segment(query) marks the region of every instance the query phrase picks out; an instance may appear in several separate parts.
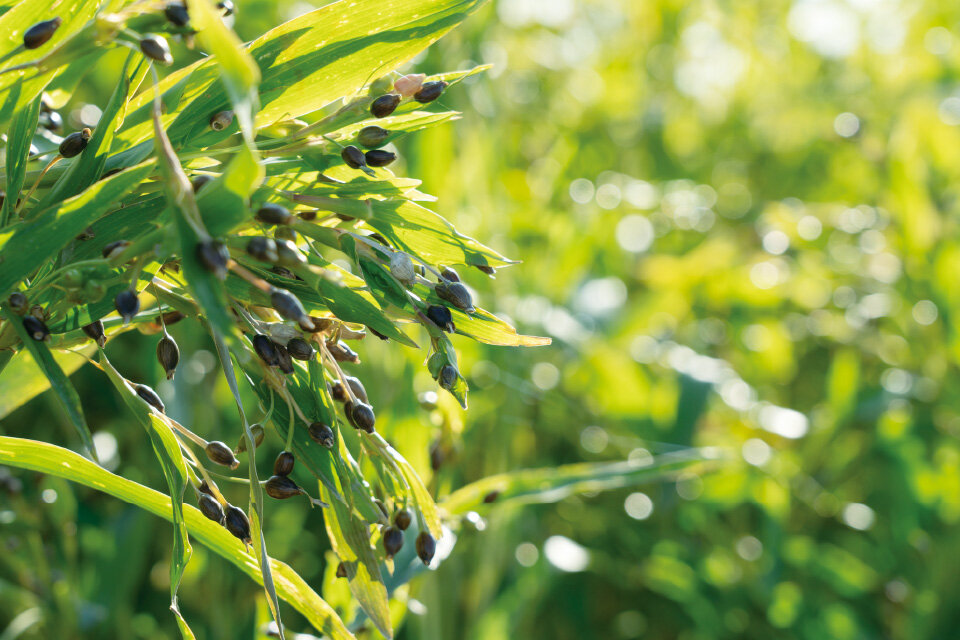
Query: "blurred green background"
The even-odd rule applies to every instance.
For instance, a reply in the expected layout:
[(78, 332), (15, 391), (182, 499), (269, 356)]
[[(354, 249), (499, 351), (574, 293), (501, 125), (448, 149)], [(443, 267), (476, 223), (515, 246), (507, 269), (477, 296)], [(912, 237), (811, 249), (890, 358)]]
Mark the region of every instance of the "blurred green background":
[[(952, 316), (960, 310), (957, 176), (960, 171), (960, 4), (931, 0), (498, 0), (417, 59), (412, 69), (430, 73), (491, 62), (495, 68), (443, 94), (444, 105), (464, 111), (464, 119), (402, 140), (397, 173), (419, 178), (457, 228), (524, 262), (489, 279), (477, 272), (462, 273), (481, 305), (514, 321), (522, 332), (553, 337), (550, 348), (498, 349), (455, 338), (472, 391), (470, 411), (421, 409), (416, 395), (436, 388), (423, 366), (423, 352), (362, 343), (364, 364), (354, 367), (378, 405), (379, 425), (441, 495), (494, 472), (583, 461), (635, 460), (692, 446), (717, 448), (727, 459), (712, 472), (544, 505), (489, 507), (459, 532), (455, 550), (439, 569), (415, 579), (400, 638), (705, 639), (733, 638), (908, 639), (956, 637), (960, 616), (960, 476), (959, 342)], [(167, 608), (170, 525), (101, 494), (17, 470), (0, 470), (0, 626), (25, 611), (43, 619), (19, 638), (169, 638), (177, 633)], [(154, 359), (155, 340), (131, 333), (112, 342), (107, 352), (129, 377), (156, 385), (172, 414), (209, 438), (237, 440), (235, 410), (208, 343), (181, 324), (171, 329), (187, 357), (174, 384), (164, 383)], [(200, 638), (250, 638), (264, 616), (261, 591), (234, 568), (197, 546), (180, 593), (182, 610)], [(100, 374), (88, 368), (74, 376), (107, 466), (149, 486), (164, 486), (151, 450)], [(269, 503), (267, 546), (319, 589), (328, 549), (320, 511)], [(42, 395), (0, 422), (0, 432), (76, 446), (75, 436), (51, 398)], [(235, 28), (244, 40), (321, 3), (239, 0)], [(90, 74), (72, 108), (104, 101), (115, 81), (116, 58)], [(445, 458), (437, 474), (428, 471), (431, 445)], [(287, 607), (287, 624), (306, 630)], [(281, 442), (267, 440), (270, 461)]]

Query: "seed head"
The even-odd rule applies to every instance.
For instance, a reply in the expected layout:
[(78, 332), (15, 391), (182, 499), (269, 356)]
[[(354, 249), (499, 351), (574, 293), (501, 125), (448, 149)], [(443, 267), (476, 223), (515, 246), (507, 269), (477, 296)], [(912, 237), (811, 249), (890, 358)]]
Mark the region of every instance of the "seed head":
[(429, 565), (435, 555), (436, 549), (436, 542), (432, 535), (426, 531), (421, 531), (417, 537), (415, 545), (418, 556), (425, 565)]
[(496, 273), (496, 268), (485, 265), (475, 265), (478, 269), (489, 276), (494, 277)]
[(445, 267), (441, 272), (441, 276), (446, 280), (450, 282), (458, 283), (461, 281), (459, 276), (457, 272), (453, 269), (449, 267)]
[(116, 309), (123, 319), (125, 326), (134, 317), (136, 316), (140, 309), (140, 300), (135, 290), (131, 289), (120, 291), (116, 296), (114, 302)]
[(405, 284), (410, 285), (415, 279), (415, 271), (413, 263), (409, 255), (404, 252), (399, 251), (392, 254), (390, 260), (389, 267), (392, 275)]
[(24, 32), (23, 40), (25, 49), (34, 49), (38, 48), (49, 41), (62, 23), (62, 19), (58, 16), (51, 19), (34, 24)]
[(288, 476), (292, 471), (295, 464), (295, 456), (289, 451), (282, 451), (275, 460), (273, 468), (274, 475), (281, 476)]
[(142, 384), (138, 384), (134, 386), (136, 392), (139, 397), (162, 413), (165, 413), (165, 407), (158, 395), (151, 387)]
[(283, 475), (274, 475), (267, 480), (264, 485), (265, 492), (272, 498), (281, 500), (291, 498), (302, 494), (303, 490), (292, 480), (288, 477)]
[(472, 297), (466, 286), (459, 282), (440, 282), (435, 287), (435, 291), (440, 298), (452, 304), (456, 307), (469, 313), (474, 310), (472, 301)]
[(186, 6), (178, 2), (172, 2), (165, 7), (164, 14), (167, 20), (177, 27), (186, 27), (189, 23), (189, 15)]
[(197, 174), (191, 181), (191, 186), (194, 193), (196, 193), (204, 186), (215, 179), (213, 177), (207, 174)]
[(273, 203), (266, 203), (259, 208), (255, 216), (257, 220), (263, 223), (271, 225), (288, 225), (291, 221), (293, 217), (289, 210), (279, 204)]
[(402, 549), (404, 538), (402, 531), (399, 529), (391, 526), (386, 528), (383, 533), (383, 544), (387, 557), (393, 557)]
[(240, 463), (235, 457), (233, 451), (224, 443), (220, 441), (210, 441), (205, 448), (205, 452), (208, 458), (213, 462), (222, 466), (228, 467), (231, 469), (236, 469)]
[(345, 412), (351, 424), (356, 428), (369, 433), (374, 433), (375, 429), (375, 415), (372, 406), (359, 400), (356, 402), (348, 402), (345, 406)]
[(225, 526), (230, 533), (246, 544), (250, 544), (252, 541), (249, 521), (245, 512), (237, 506), (232, 505), (228, 505), (226, 509), (225, 520)]
[[(351, 376), (346, 376), (346, 379), (354, 395), (363, 402), (368, 402), (368, 396), (362, 383), (358, 378)], [(331, 393), (334, 399), (340, 402), (347, 402), (349, 397), (340, 381), (335, 381), (331, 389)]]
[(288, 341), (286, 347), (291, 357), (303, 361), (309, 361), (313, 359), (315, 355), (315, 350), (308, 342), (301, 338), (296, 337)]
[(26, 315), (23, 319), (23, 325), (26, 330), (32, 339), (36, 341), (49, 341), (50, 335), (49, 330), (44, 322), (32, 315)]
[(167, 380), (172, 380), (181, 355), (176, 341), (170, 335), (165, 332), (157, 344), (156, 354), (158, 360), (165, 372)]
[(154, 34), (149, 34), (140, 40), (140, 50), (145, 56), (166, 66), (172, 65), (173, 61), (167, 41), (162, 36)]
[(444, 81), (425, 82), (418, 92), (413, 96), (416, 101), (424, 104), (432, 102), (438, 98), (439, 98), (443, 91), (449, 85)]
[(105, 345), (106, 341), (104, 326), (101, 320), (97, 320), (82, 327), (82, 331), (97, 344), (101, 348)]
[(455, 331), (455, 326), (452, 320), (452, 316), (450, 310), (446, 307), (442, 305), (431, 305), (427, 310), (426, 316), (439, 327), (443, 330), (452, 333)]
[(365, 152), (364, 156), (367, 165), (373, 167), (384, 167), (395, 161), (397, 157), (393, 152), (381, 149), (376, 149)]
[(227, 265), (230, 258), (229, 252), (225, 244), (218, 240), (207, 240), (199, 242), (196, 246), (196, 256), (198, 260), (205, 268), (221, 280), (225, 280), (227, 273)]
[(401, 509), (394, 515), (394, 523), (398, 529), (405, 530), (409, 527), (412, 521), (412, 517), (410, 511), (406, 509)]
[(181, 312), (176, 310), (172, 310), (174, 311), (169, 311), (162, 314), (163, 324), (169, 326), (177, 323), (184, 319), (185, 315)]
[(232, 124), (234, 117), (234, 112), (231, 110), (224, 110), (214, 114), (210, 119), (209, 123), (211, 128), (215, 131), (222, 131)]
[(355, 146), (350, 145), (343, 148), (341, 152), (341, 157), (348, 166), (355, 169), (366, 166), (366, 160), (362, 151)]
[(377, 98), (371, 103), (370, 110), (373, 116), (377, 118), (382, 118), (391, 115), (400, 103), (402, 98), (399, 94), (391, 94), (385, 94)]
[(360, 130), (357, 135), (357, 143), (361, 146), (372, 149), (377, 148), (383, 145), (389, 137), (391, 133), (390, 131), (381, 127), (374, 125), (370, 125)]
[(455, 366), (448, 364), (441, 368), (438, 377), (438, 381), (441, 387), (448, 390), (452, 390), (459, 377), (459, 372)]
[(327, 341), (326, 346), (330, 353), (337, 362), (350, 362), (354, 364), (360, 364), (360, 357), (356, 352), (342, 341), (337, 342)]
[(285, 374), (290, 374), (294, 373), (295, 369), (289, 352), (285, 346), (275, 342), (274, 344), (278, 359), (278, 366), (281, 372)]
[(286, 239), (274, 239), (276, 245), (277, 253), (277, 263), (283, 266), (290, 267), (294, 267), (306, 264), (306, 259), (302, 253), (297, 247), (296, 244)]
[(225, 525), (225, 515), (221, 505), (211, 494), (200, 492), (198, 498), (198, 507), (202, 514), (209, 519), (221, 525)]
[[(259, 447), (262, 443), (265, 437), (265, 431), (262, 425), (256, 423), (249, 426), (253, 436), (255, 446)], [(246, 438), (242, 435), (235, 450), (235, 455), (246, 451)]]
[(61, 142), (58, 150), (60, 155), (64, 158), (71, 158), (80, 154), (86, 147), (92, 135), (90, 128), (85, 128), (78, 132), (74, 132), (65, 137)]
[(290, 292), (286, 290), (277, 288), (271, 289), (271, 303), (274, 309), (283, 317), (289, 320), (297, 321), (300, 326), (306, 331), (310, 331), (313, 325), (309, 315), (307, 314), (299, 300)]
[(274, 367), (279, 366), (279, 358), (277, 354), (276, 345), (270, 338), (262, 334), (258, 334), (253, 337), (252, 343), (255, 351), (262, 361), (269, 366)]
[(29, 303), (25, 295), (20, 292), (13, 292), (8, 298), (8, 304), (13, 311), (18, 314), (23, 314), (27, 311)]
[(246, 249), (249, 255), (259, 261), (273, 263), (278, 260), (278, 253), (277, 246), (274, 240), (270, 238), (259, 236), (255, 236), (250, 239)]
[(312, 440), (328, 449), (333, 447), (335, 443), (335, 435), (331, 427), (321, 422), (314, 422), (309, 426), (308, 431)]

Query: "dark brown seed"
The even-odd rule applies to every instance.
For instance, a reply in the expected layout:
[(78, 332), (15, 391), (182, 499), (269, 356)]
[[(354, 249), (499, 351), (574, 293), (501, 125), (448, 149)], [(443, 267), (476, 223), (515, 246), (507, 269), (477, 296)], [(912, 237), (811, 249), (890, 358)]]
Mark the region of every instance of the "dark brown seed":
[(432, 535), (426, 531), (421, 531), (417, 537), (415, 545), (418, 556), (425, 565), (429, 565), (435, 555), (436, 549), (436, 542)]
[(350, 402), (345, 405), (345, 411), (350, 422), (355, 428), (365, 431), (367, 433), (374, 433), (375, 429), (375, 415), (372, 406), (364, 402), (358, 400), (357, 402)]
[(34, 24), (24, 32), (23, 42), (26, 49), (36, 49), (49, 41), (62, 23), (62, 19), (58, 16), (51, 19)]
[(432, 470), (436, 471), (440, 469), (446, 459), (446, 455), (440, 441), (435, 441), (431, 446), (429, 452)]
[[(354, 395), (363, 402), (368, 402), (368, 396), (362, 383), (358, 378), (351, 376), (346, 376), (346, 379)], [(340, 381), (335, 381), (331, 388), (331, 393), (334, 399), (340, 402), (347, 402), (349, 397)]]
[(459, 377), (459, 374), (455, 366), (448, 364), (441, 368), (438, 377), (438, 381), (441, 387), (448, 390), (452, 390)]
[(389, 521), (389, 514), (386, 506), (384, 502), (380, 499), (374, 498), (373, 501), (381, 513), (384, 520)]
[(363, 128), (358, 132), (357, 141), (361, 146), (368, 148), (377, 148), (384, 145), (391, 133), (390, 131), (381, 127), (375, 125), (371, 125)]
[(146, 385), (138, 384), (134, 387), (136, 392), (139, 397), (162, 413), (165, 413), (165, 407), (158, 395), (153, 389)]
[(106, 341), (104, 326), (101, 320), (97, 320), (82, 327), (82, 331), (97, 344), (101, 348), (105, 345)]
[(129, 322), (132, 318), (136, 316), (140, 309), (140, 300), (135, 290), (129, 289), (121, 291), (117, 294), (114, 301), (116, 309), (123, 319), (125, 324)]
[(197, 489), (200, 493), (204, 493), (212, 496), (213, 494), (211, 489), (206, 480), (203, 480)]
[(204, 267), (218, 278), (224, 280), (227, 274), (227, 265), (230, 258), (229, 250), (223, 242), (216, 240), (206, 240), (197, 244), (196, 249), (196, 256), (198, 260)]
[(366, 152), (364, 155), (365, 159), (367, 165), (373, 167), (384, 167), (395, 161), (397, 157), (396, 154), (390, 151), (379, 149), (375, 149)]
[(231, 469), (236, 469), (240, 463), (235, 457), (233, 451), (224, 443), (220, 441), (210, 441), (205, 448), (205, 452), (208, 458), (213, 462), (222, 466), (228, 467)]
[(410, 525), (412, 521), (412, 516), (409, 510), (405, 509), (401, 509), (394, 515), (394, 525), (401, 530), (406, 530)]
[(277, 246), (274, 240), (270, 238), (259, 236), (251, 238), (246, 249), (249, 255), (260, 261), (273, 263), (278, 260), (278, 255)]
[(161, 316), (165, 325), (169, 326), (177, 323), (184, 319), (185, 315), (179, 311), (174, 310), (165, 313)]
[(496, 270), (495, 268), (485, 265), (475, 265), (479, 270), (488, 275), (492, 277), (495, 276)]
[(255, 215), (257, 220), (266, 224), (275, 225), (286, 225), (290, 223), (293, 217), (289, 210), (279, 204), (273, 203), (267, 203), (260, 207)]
[(414, 95), (414, 99), (419, 102), (424, 104), (429, 103), (437, 99), (448, 85), (445, 81), (435, 81), (431, 82), (426, 82), (422, 85), (420, 90)]
[(32, 339), (36, 341), (48, 341), (50, 336), (49, 330), (43, 321), (31, 315), (26, 315), (23, 319), (23, 325)]
[(358, 354), (351, 348), (342, 341), (338, 342), (328, 341), (326, 343), (326, 347), (335, 360), (339, 362), (348, 362), (356, 364), (359, 364), (361, 360)]
[(484, 503), (489, 504), (495, 502), (500, 495), (500, 491), (496, 490), (491, 491), (484, 496), (483, 501)]
[(280, 315), (286, 319), (296, 321), (306, 331), (310, 331), (313, 327), (312, 321), (295, 295), (285, 289), (273, 288), (271, 291), (271, 305)]
[(237, 506), (232, 505), (228, 505), (226, 511), (225, 522), (225, 526), (230, 533), (246, 544), (252, 543), (249, 521), (245, 512)]
[(355, 169), (366, 166), (366, 160), (363, 152), (355, 146), (350, 145), (343, 148), (341, 152), (341, 157), (348, 166)]
[(297, 247), (295, 243), (287, 239), (274, 239), (277, 250), (277, 264), (288, 267), (294, 267), (306, 264), (306, 259), (302, 253)]
[(71, 158), (80, 154), (86, 147), (92, 135), (90, 128), (85, 128), (78, 132), (74, 132), (65, 137), (61, 142), (58, 150), (60, 155), (64, 158)]
[(314, 422), (309, 426), (308, 431), (312, 440), (327, 448), (332, 448), (335, 443), (335, 435), (331, 427), (321, 422)]
[(234, 117), (234, 112), (230, 110), (224, 110), (214, 114), (210, 119), (209, 123), (211, 128), (215, 131), (222, 131), (232, 124)]
[(257, 354), (267, 366), (275, 367), (279, 365), (279, 358), (277, 354), (276, 345), (268, 336), (261, 334), (257, 334), (252, 341), (253, 346)]
[(200, 174), (191, 179), (191, 186), (194, 193), (196, 193), (204, 186), (214, 180), (214, 177), (207, 174)]
[(180, 358), (180, 354), (178, 346), (175, 340), (169, 334), (164, 333), (157, 345), (156, 353), (158, 361), (164, 369), (167, 380), (172, 380)]
[(60, 114), (54, 110), (41, 114), (39, 120), (39, 124), (44, 128), (51, 131), (58, 131), (62, 129), (63, 125), (63, 120)]
[(393, 557), (402, 549), (404, 538), (402, 531), (400, 529), (393, 527), (387, 527), (383, 533), (383, 544), (387, 557)]
[(220, 9), (225, 17), (233, 14), (235, 9), (233, 0), (220, 0), (216, 5), (218, 9)]
[(130, 245), (130, 242), (125, 240), (118, 240), (109, 243), (102, 248), (102, 256), (106, 259), (110, 259), (120, 254), (126, 247)]
[[(263, 427), (258, 423), (249, 426), (253, 436), (255, 446), (259, 447), (262, 443), (265, 437), (265, 432)], [(245, 451), (246, 451), (246, 440), (245, 436), (241, 436), (237, 446), (234, 451), (236, 455)]]
[(315, 350), (308, 342), (301, 338), (294, 338), (287, 342), (286, 346), (290, 356), (302, 361), (309, 361), (313, 359), (315, 355)]
[(347, 577), (347, 571), (345, 563), (341, 562), (338, 565), (336, 572), (336, 578), (343, 578)]
[(291, 374), (295, 371), (293, 363), (289, 352), (285, 346), (275, 342), (275, 348), (278, 359), (278, 366), (281, 372), (285, 374)]
[(449, 282), (453, 282), (460, 283), (460, 278), (457, 272), (453, 269), (449, 267), (445, 267), (441, 272), (441, 276)]
[(302, 494), (303, 490), (292, 480), (289, 477), (281, 475), (274, 475), (267, 480), (264, 485), (265, 492), (271, 497), (275, 499), (288, 499)]
[(442, 305), (431, 305), (427, 310), (427, 317), (439, 327), (445, 331), (452, 333), (455, 329), (450, 310), (446, 307)]
[(221, 525), (225, 525), (225, 515), (221, 504), (211, 495), (202, 491), (198, 497), (198, 507), (202, 514), (209, 519)]
[(464, 311), (473, 312), (472, 296), (466, 286), (459, 282), (450, 282), (448, 283), (438, 283), (435, 288), (435, 291), (440, 298), (452, 304), (456, 307)]
[(377, 98), (371, 103), (370, 110), (373, 116), (377, 118), (382, 118), (391, 115), (400, 103), (402, 98), (399, 94), (385, 94)]
[(164, 10), (164, 14), (167, 20), (177, 27), (186, 27), (189, 23), (189, 15), (186, 6), (180, 3), (175, 2), (167, 5)]
[(149, 34), (142, 39), (139, 44), (141, 52), (147, 57), (160, 63), (166, 66), (172, 65), (173, 61), (167, 41), (162, 36), (154, 34)]
[(281, 476), (288, 476), (292, 471), (295, 464), (295, 457), (290, 451), (282, 451), (275, 460), (273, 469), (274, 475)]
[(298, 216), (305, 221), (314, 221), (318, 216), (318, 211), (315, 210), (311, 211), (304, 211), (298, 212)]
[(8, 303), (11, 309), (16, 313), (22, 315), (27, 311), (29, 303), (25, 295), (20, 292), (13, 292), (8, 298)]

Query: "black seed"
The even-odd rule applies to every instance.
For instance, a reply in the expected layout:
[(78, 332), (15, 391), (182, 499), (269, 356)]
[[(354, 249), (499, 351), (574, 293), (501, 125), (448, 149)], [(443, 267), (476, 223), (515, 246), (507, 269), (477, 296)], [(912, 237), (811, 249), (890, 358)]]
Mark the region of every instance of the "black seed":
[(258, 260), (272, 263), (278, 260), (277, 246), (274, 240), (270, 238), (259, 236), (255, 236), (250, 239), (246, 249), (248, 254)]
[(347, 571), (345, 563), (341, 562), (338, 565), (336, 572), (336, 578), (343, 578), (347, 577)]
[(271, 304), (276, 311), (284, 318), (290, 320), (297, 321), (305, 331), (311, 330), (313, 326), (309, 316), (296, 296), (287, 290), (277, 288), (273, 288), (271, 292)]
[[(262, 443), (265, 437), (265, 431), (262, 425), (256, 423), (250, 426), (250, 430), (253, 436), (255, 446), (259, 447)], [(236, 454), (246, 451), (246, 438), (242, 435), (235, 450)]]
[(278, 359), (278, 366), (281, 372), (285, 374), (291, 374), (295, 371), (293, 363), (289, 352), (285, 346), (278, 343), (274, 344)]
[(424, 104), (429, 103), (437, 99), (448, 85), (445, 81), (434, 81), (430, 82), (425, 82), (421, 87), (419, 91), (414, 95), (414, 99), (419, 102)]
[(402, 531), (400, 529), (393, 527), (387, 527), (383, 533), (383, 543), (386, 554), (389, 557), (393, 557), (402, 549), (404, 538)]
[(85, 128), (78, 132), (74, 132), (65, 137), (60, 144), (58, 150), (60, 155), (64, 158), (71, 158), (80, 154), (86, 147), (92, 135), (90, 128)]
[(216, 4), (217, 8), (221, 10), (224, 16), (229, 16), (233, 14), (235, 9), (233, 0), (221, 0)]
[(301, 338), (293, 338), (288, 342), (286, 346), (289, 353), (292, 357), (302, 361), (309, 361), (313, 359), (315, 355), (315, 350), (310, 344)]
[(232, 124), (234, 117), (234, 112), (230, 110), (224, 110), (214, 114), (210, 119), (209, 123), (211, 128), (215, 131), (220, 131), (225, 129)]
[(37, 23), (26, 30), (23, 38), (25, 49), (36, 49), (49, 41), (62, 23), (62, 19), (58, 16), (51, 19)]
[(48, 341), (50, 335), (49, 330), (43, 321), (31, 315), (26, 315), (23, 319), (23, 325), (32, 339), (36, 341)]
[(176, 26), (181, 27), (186, 27), (189, 23), (189, 15), (186, 7), (180, 3), (169, 3), (164, 10), (164, 14), (167, 20)]
[(401, 530), (406, 530), (410, 525), (412, 521), (412, 517), (410, 511), (406, 509), (401, 509), (394, 515), (394, 525)]
[(192, 189), (195, 194), (204, 186), (210, 182), (214, 181), (214, 177), (207, 174), (199, 174), (192, 179), (191, 184)]
[(452, 333), (454, 330), (454, 325), (452, 321), (452, 316), (450, 310), (446, 307), (442, 305), (431, 305), (427, 310), (426, 316), (439, 327), (444, 330)]
[(379, 149), (375, 149), (366, 152), (364, 155), (365, 159), (367, 165), (373, 167), (384, 167), (395, 161), (397, 157), (396, 154), (390, 151)]
[(185, 315), (179, 311), (174, 310), (162, 314), (163, 323), (168, 326), (175, 324), (185, 318)]
[(288, 209), (278, 204), (272, 203), (266, 203), (258, 210), (255, 216), (257, 220), (266, 224), (275, 225), (286, 225), (290, 223), (293, 217)]
[(358, 133), (357, 138), (357, 143), (366, 148), (377, 148), (383, 145), (389, 137), (391, 133), (390, 131), (381, 127), (374, 125), (362, 128)]
[(258, 334), (252, 340), (253, 346), (258, 356), (269, 366), (274, 367), (279, 365), (279, 358), (277, 354), (276, 345), (268, 336), (262, 334)]
[(228, 505), (226, 510), (225, 521), (225, 526), (230, 533), (246, 544), (252, 543), (249, 521), (245, 512), (237, 506), (232, 505)]
[(400, 103), (402, 98), (399, 94), (386, 94), (377, 98), (371, 103), (370, 110), (374, 117), (381, 118), (391, 115)]
[(283, 266), (292, 267), (306, 264), (306, 259), (294, 243), (286, 239), (275, 239), (277, 254), (277, 263)]
[(314, 422), (309, 426), (308, 431), (312, 440), (327, 448), (332, 448), (335, 443), (335, 435), (331, 427), (321, 422)]
[(484, 503), (489, 504), (495, 502), (500, 495), (500, 491), (496, 490), (491, 491), (484, 496), (483, 501)]
[(438, 283), (435, 288), (438, 297), (452, 304), (458, 308), (469, 312), (473, 310), (472, 296), (466, 286), (459, 282), (450, 282), (448, 283)]
[(441, 272), (441, 276), (449, 282), (460, 283), (460, 278), (457, 272), (453, 269), (449, 267), (445, 267)]
[(375, 429), (375, 415), (372, 406), (364, 402), (358, 400), (357, 402), (348, 402), (345, 406), (345, 412), (351, 424), (356, 428), (364, 431), (367, 433), (374, 433)]
[(169, 334), (164, 333), (157, 345), (156, 352), (158, 361), (164, 369), (167, 380), (172, 380), (180, 358), (180, 354), (178, 346), (174, 339)]
[(204, 493), (212, 496), (213, 492), (208, 484), (207, 480), (203, 480), (197, 489), (200, 493)]
[(438, 377), (438, 381), (441, 387), (448, 390), (452, 390), (458, 379), (459, 375), (457, 368), (455, 366), (448, 364), (441, 368)]
[(102, 348), (106, 342), (106, 338), (104, 330), (104, 326), (101, 320), (97, 320), (82, 327), (82, 331), (100, 347)]
[(29, 304), (25, 295), (20, 292), (13, 292), (8, 298), (8, 304), (14, 312), (21, 315), (26, 312)]
[(139, 46), (142, 53), (149, 58), (154, 60), (166, 66), (172, 65), (173, 61), (167, 41), (162, 36), (154, 34), (149, 34), (140, 40)]
[(275, 460), (273, 471), (274, 475), (281, 476), (288, 476), (292, 471), (295, 464), (295, 456), (289, 451), (282, 451)]
[(345, 163), (352, 168), (357, 169), (363, 166), (366, 166), (366, 160), (362, 151), (355, 146), (350, 145), (343, 148), (341, 152), (341, 156)]
[(58, 131), (62, 129), (63, 124), (63, 120), (60, 114), (54, 110), (40, 115), (39, 121), (40, 125), (46, 129), (52, 131)]
[(222, 280), (226, 278), (227, 272), (227, 265), (230, 258), (229, 251), (224, 243), (218, 240), (208, 240), (197, 243), (196, 250), (196, 256), (198, 260), (204, 267), (218, 278)]
[(120, 254), (126, 247), (130, 245), (130, 242), (125, 240), (118, 240), (109, 243), (102, 248), (102, 256), (106, 259), (110, 259)]
[(198, 507), (202, 514), (209, 519), (221, 525), (225, 525), (225, 515), (222, 507), (218, 501), (212, 496), (205, 492), (201, 492), (198, 497)]
[(355, 396), (364, 402), (368, 402), (368, 397), (363, 384), (358, 378), (351, 376), (346, 376), (346, 379)]
[(335, 360), (339, 362), (350, 362), (356, 364), (360, 364), (360, 358), (357, 353), (342, 341), (338, 342), (326, 341), (326, 347)]
[(490, 276), (495, 276), (496, 271), (495, 268), (485, 265), (475, 265), (479, 270), (486, 274)]
[(138, 396), (146, 402), (151, 405), (162, 413), (165, 413), (165, 407), (158, 395), (153, 389), (146, 385), (140, 384), (135, 385), (135, 390)]
[(283, 475), (273, 475), (264, 484), (265, 491), (270, 497), (281, 500), (291, 498), (302, 494), (303, 490), (292, 480), (288, 477)]
[(390, 339), (385, 335), (374, 329), (368, 326), (367, 328), (370, 332), (381, 340), (386, 341)]
[(117, 294), (114, 301), (116, 309), (123, 319), (125, 324), (129, 322), (132, 318), (136, 316), (140, 309), (140, 301), (136, 291), (131, 289), (121, 291)]
[(238, 468), (239, 462), (235, 457), (233, 451), (224, 443), (220, 441), (210, 441), (205, 448), (205, 452), (208, 458), (214, 463), (234, 469)]
[(416, 540), (415, 546), (418, 556), (425, 565), (429, 565), (435, 555), (436, 549), (436, 542), (432, 535), (426, 531), (421, 531)]

